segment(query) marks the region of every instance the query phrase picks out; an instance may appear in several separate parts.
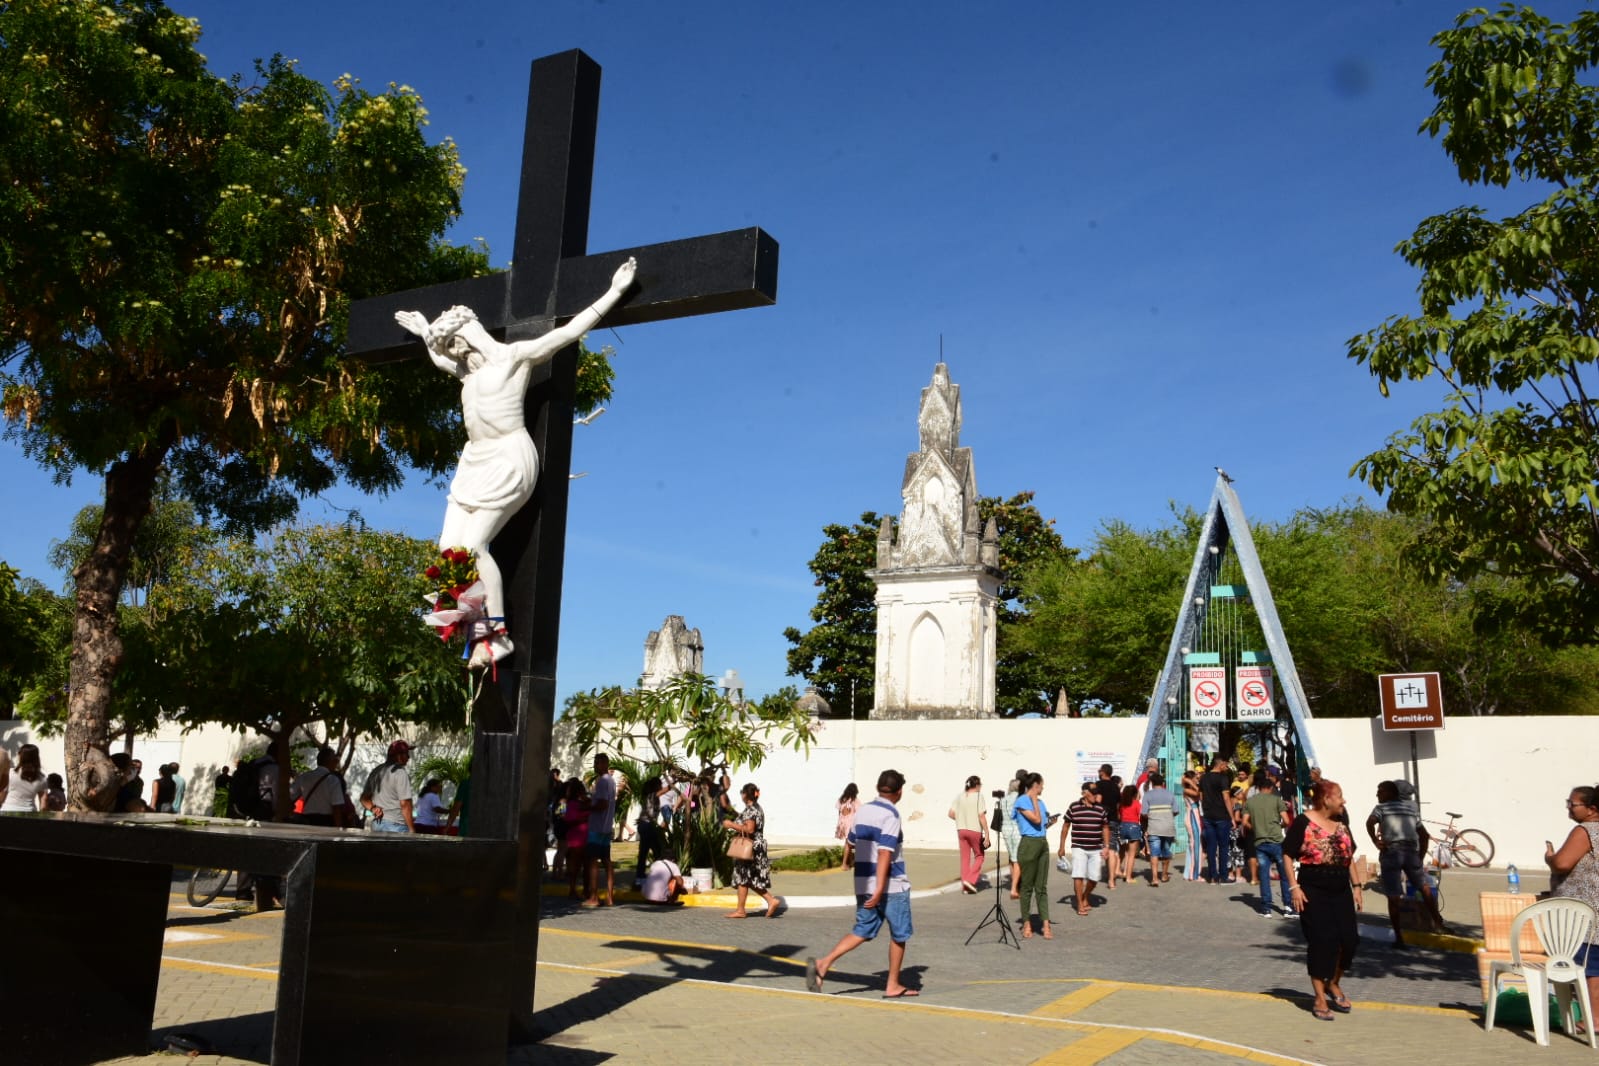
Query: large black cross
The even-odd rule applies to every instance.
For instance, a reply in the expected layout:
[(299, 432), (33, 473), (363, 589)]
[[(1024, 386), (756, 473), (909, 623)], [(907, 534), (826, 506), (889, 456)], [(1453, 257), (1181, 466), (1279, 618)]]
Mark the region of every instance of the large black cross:
[[(351, 307), (348, 352), (366, 362), (418, 357), (419, 343), (392, 318), (397, 309), (420, 310), (430, 319), (454, 304), (470, 305), (490, 332), (509, 342), (541, 336), (583, 310), (607, 289), (616, 267), (630, 255), (638, 259), (637, 283), (603, 321), (609, 327), (775, 303), (778, 244), (759, 227), (591, 255), (586, 250), (601, 67), (579, 50), (536, 59), (531, 68), (520, 190), (511, 270), (505, 273), (358, 301)], [(490, 689), (477, 705), (470, 824), (471, 836), (518, 842), (516, 943), (505, 978), (513, 1028), (530, 1029), (537, 944), (540, 882), (555, 686), (577, 351), (573, 344), (535, 375), (526, 400), (527, 422), (541, 461), (535, 497), (503, 529), (491, 549), (504, 574), (513, 658), (500, 668), (501, 692)]]

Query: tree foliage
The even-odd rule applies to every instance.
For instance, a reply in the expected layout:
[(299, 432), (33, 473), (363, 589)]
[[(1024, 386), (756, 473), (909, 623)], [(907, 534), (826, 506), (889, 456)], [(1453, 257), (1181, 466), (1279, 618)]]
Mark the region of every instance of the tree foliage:
[(0, 708), (10, 708), (28, 687), (47, 674), (54, 647), (65, 635), (64, 614), (58, 600), (36, 584), (32, 588), (14, 567), (0, 561)]
[(816, 624), (804, 632), (789, 626), (782, 634), (792, 646), (787, 653), (787, 674), (804, 677), (829, 703), (835, 715), (865, 718), (873, 704), (875, 673), (876, 584), (867, 574), (876, 566), (880, 517), (869, 510), (852, 526), (833, 524), (823, 527), (824, 540), (808, 565), (819, 591), (809, 617)]
[(714, 678), (687, 672), (657, 689), (610, 687), (573, 695), (567, 701), (564, 714), (575, 722), (577, 747), (584, 752), (599, 750), (601, 741), (625, 756), (642, 744), (651, 751), (650, 764), (690, 777), (741, 768), (753, 770), (759, 767), (772, 743), (807, 752), (814, 737), (815, 722), (797, 704), (797, 693), (789, 686), (759, 701), (735, 701), (718, 691)]
[[(815, 625), (805, 632), (791, 626), (783, 631), (791, 646), (787, 654), (788, 674), (805, 678), (829, 701), (835, 714), (850, 716), (853, 687), (853, 717), (866, 718), (873, 704), (876, 649), (876, 582), (868, 575), (876, 566), (880, 516), (867, 511), (854, 526), (828, 525), (823, 528), (824, 541), (808, 565), (819, 591), (810, 616)], [(1030, 609), (1029, 595), (1019, 582), (1019, 574), (1045, 560), (1071, 557), (1053, 525), (1038, 512), (1030, 491), (1009, 498), (981, 497), (978, 504), (981, 521), (996, 520), (1001, 576), (998, 611), (997, 713), (1007, 717), (1030, 712), (1050, 713), (1054, 691), (1064, 681), (1030, 650), (1014, 642), (1012, 632)]]
[(1054, 526), (1054, 519), (1044, 519), (1033, 502), (1034, 494), (1028, 490), (1010, 498), (980, 497), (978, 510), (983, 524), (994, 518), (997, 527), (1001, 576), (997, 614), (996, 712), (1005, 718), (1029, 713), (1054, 714), (1054, 694), (1067, 683), (1055, 665), (1017, 641), (1017, 631), (1035, 605), (1022, 582), (1022, 575), (1051, 560), (1068, 560), (1076, 554), (1065, 545)]
[[(1312, 712), (1319, 717), (1372, 717), (1376, 704), (1376, 674), (1438, 670), (1443, 676), (1446, 706), (1452, 714), (1598, 713), (1599, 652), (1586, 648), (1549, 649), (1526, 625), (1483, 623), (1537, 592), (1527, 581), (1488, 573), (1463, 582), (1427, 576), (1406, 563), (1406, 552), (1418, 523), (1410, 518), (1353, 505), (1298, 513), (1283, 523), (1254, 523), (1251, 531)], [(1100, 701), (1119, 711), (1144, 712), (1164, 660), (1202, 524), (1200, 514), (1185, 509), (1163, 528), (1143, 532), (1118, 521), (1104, 524), (1082, 561), (1051, 561), (1028, 572), (1024, 584), (1035, 606), (1018, 632), (1018, 641), (1069, 675), (1074, 699)], [(1250, 636), (1260, 636), (1253, 607), (1244, 607), (1243, 625)]]
[(1599, 59), (1599, 13), (1585, 11), (1563, 26), (1530, 10), (1507, 5), (1494, 12), (1470, 10), (1434, 39), (1442, 54), (1427, 76), (1437, 104), (1420, 129), (1438, 138), (1467, 184), (1526, 185), (1541, 198), (1516, 214), (1495, 221), (1479, 206), (1462, 206), (1424, 220), (1396, 251), (1421, 273), (1419, 314), (1396, 316), (1348, 343), (1349, 356), (1367, 366), (1385, 396), (1397, 381), (1438, 379), (1446, 388), (1444, 409), (1424, 415), (1354, 467), (1355, 474), (1387, 497), (1390, 508), (1426, 519), (1409, 554), (1430, 574), (1467, 577), (1488, 572), (1525, 576), (1536, 583), (1533, 618), (1555, 639), (1591, 640), (1599, 614), (1599, 403), (1593, 392), (1593, 365), (1599, 354), (1599, 154), (1599, 90), (1586, 82)]
[(462, 437), (455, 393), (425, 364), (367, 367), (340, 357), (348, 305), (359, 297), (484, 272), (486, 253), (443, 243), (442, 234), (458, 213), (463, 173), (453, 143), (428, 143), (421, 100), (405, 85), (372, 94), (346, 76), (329, 91), (278, 57), (258, 66), (252, 79), (214, 77), (197, 48), (199, 25), (154, 0), (20, 0), (0, 6), (0, 398), (9, 437), (61, 478), (80, 470), (106, 478), (102, 520), (76, 576), (67, 751), (70, 791), (76, 804), (109, 805), (116, 777), (105, 754), (114, 675), (124, 655), (117, 610), (137, 534), (162, 474), (225, 534), (247, 534), (290, 519), (300, 495), (324, 490), (342, 478), (365, 492), (396, 488), (407, 466), (438, 475), (451, 463)]

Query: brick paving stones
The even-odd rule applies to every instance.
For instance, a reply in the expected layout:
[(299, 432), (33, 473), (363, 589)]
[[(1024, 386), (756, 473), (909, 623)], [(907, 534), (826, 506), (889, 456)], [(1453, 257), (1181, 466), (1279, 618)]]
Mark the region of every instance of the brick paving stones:
[[(1098, 892), (1099, 907), (1081, 919), (1059, 902), (1053, 943), (1034, 937), (1019, 950), (999, 942), (992, 925), (968, 946), (963, 942), (993, 904), (993, 896), (945, 892), (917, 899), (905, 980), (924, 991), (915, 1002), (881, 1000), (887, 948), (881, 940), (844, 957), (818, 996), (804, 992), (803, 959), (826, 951), (850, 927), (852, 908), (846, 875), (779, 875), (777, 891), (808, 900), (775, 919), (726, 920), (720, 905), (658, 908), (632, 903), (587, 912), (547, 896), (535, 1006), (544, 1041), (509, 1052), (507, 1063), (587, 1064), (689, 1058), (696, 1062), (846, 1062), (878, 1051), (919, 1062), (1167, 1064), (1241, 1062), (1372, 1064), (1410, 1057), (1445, 1058), (1453, 1065), (1531, 1061), (1552, 1065), (1594, 1061), (1588, 1048), (1555, 1032), (1551, 1048), (1536, 1048), (1527, 1030), (1481, 1031), (1475, 967), (1469, 956), (1431, 950), (1393, 951), (1383, 928), (1374, 925), (1346, 985), (1357, 1009), (1329, 1024), (1310, 1018), (1297, 921), (1260, 919), (1247, 886), (1139, 885)], [(222, 1052), (189, 1060), (200, 1065), (267, 1062), (281, 914), (254, 915), (217, 906), (196, 912), (175, 891), (152, 1046), (173, 1030), (199, 1034)], [(1052, 895), (1063, 898), (1069, 886), (1060, 878)], [(137, 1057), (119, 1063), (152, 1063), (163, 1058)]]

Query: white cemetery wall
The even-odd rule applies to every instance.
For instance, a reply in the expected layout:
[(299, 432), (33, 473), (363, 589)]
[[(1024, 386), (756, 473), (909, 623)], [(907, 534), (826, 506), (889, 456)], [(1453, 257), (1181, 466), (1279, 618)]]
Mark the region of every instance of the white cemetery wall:
[[(1083, 766), (1106, 761), (1135, 771), (1146, 725), (1144, 719), (1072, 719), (873, 721), (827, 720), (808, 757), (787, 749), (772, 750), (759, 770), (734, 773), (737, 785), (753, 779), (761, 788), (770, 839), (784, 844), (833, 844), (836, 798), (850, 780), (870, 799), (880, 770), (894, 767), (907, 775), (908, 785), (902, 804), (910, 846), (953, 849), (957, 843), (947, 807), (971, 773), (983, 777), (986, 808), (993, 809), (987, 792), (1004, 788), (1014, 770), (1022, 767), (1045, 774), (1044, 800), (1052, 811), (1062, 811), (1076, 797)], [(1446, 820), (1446, 810), (1463, 811), (1462, 824), (1484, 829), (1496, 842), (1495, 867), (1514, 862), (1525, 869), (1541, 870), (1544, 840), (1562, 841), (1569, 829), (1562, 804), (1571, 786), (1599, 783), (1599, 718), (1571, 717), (1453, 718), (1440, 733), (1418, 736), (1423, 816)], [(1343, 784), (1363, 851), (1371, 851), (1363, 830), (1378, 780), (1408, 776), (1409, 738), (1384, 732), (1374, 720), (1323, 719), (1310, 722), (1312, 742), (1327, 776)]]
[[(1461, 826), (1481, 829), (1495, 841), (1494, 868), (1514, 863), (1524, 870), (1543, 871), (1544, 841), (1551, 840), (1558, 846), (1573, 825), (1565, 816), (1564, 802), (1573, 786), (1599, 784), (1599, 717), (1545, 717), (1483, 717), (1447, 719), (1443, 730), (1418, 733), (1419, 789), (1424, 819), (1448, 822), (1447, 811), (1462, 812)], [(1375, 802), (1375, 786), (1383, 779), (1409, 778), (1410, 741), (1406, 733), (1384, 733), (1378, 719), (1320, 719), (1309, 724), (1316, 758), (1327, 777), (1342, 784), (1362, 850), (1372, 851), (1363, 825)]]
[[(266, 742), (260, 738), (246, 738), (240, 733), (212, 724), (185, 734), (177, 725), (167, 725), (153, 733), (136, 737), (130, 754), (144, 763), (143, 778), (148, 788), (159, 775), (155, 768), (164, 762), (177, 761), (187, 782), (183, 814), (210, 814), (214, 789), (214, 778), (224, 765), (231, 767), (241, 752), (249, 748), (264, 748)], [(21, 720), (0, 720), (0, 745), (12, 753), (24, 742), (39, 745), (44, 772), (65, 774), (63, 737), (43, 737), (35, 735), (27, 723)], [(111, 751), (124, 750), (119, 736), (113, 739)]]

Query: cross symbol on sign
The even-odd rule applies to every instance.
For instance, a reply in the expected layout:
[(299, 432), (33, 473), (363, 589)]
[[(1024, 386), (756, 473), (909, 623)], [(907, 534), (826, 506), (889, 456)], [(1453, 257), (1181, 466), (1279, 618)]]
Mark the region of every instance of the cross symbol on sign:
[(1220, 686), (1213, 682), (1204, 681), (1195, 687), (1194, 696), (1196, 701), (1206, 708), (1217, 706), (1220, 702), (1222, 697), (1222, 691)]
[(1265, 686), (1258, 682), (1248, 682), (1244, 687), (1242, 694), (1244, 701), (1252, 706), (1263, 706), (1269, 698)]
[(1428, 703), (1428, 689), (1426, 685), (1410, 679), (1404, 683), (1403, 687), (1396, 685), (1394, 691), (1396, 708), (1425, 708)]

